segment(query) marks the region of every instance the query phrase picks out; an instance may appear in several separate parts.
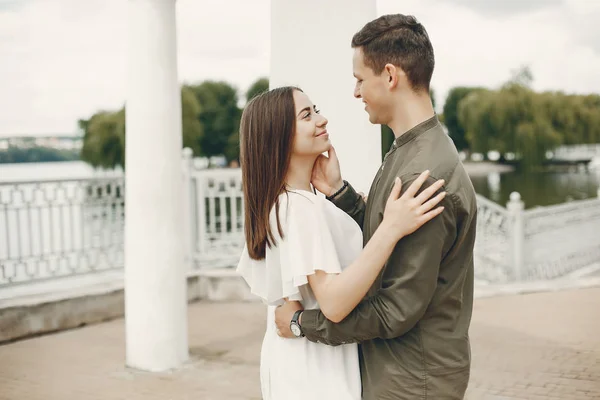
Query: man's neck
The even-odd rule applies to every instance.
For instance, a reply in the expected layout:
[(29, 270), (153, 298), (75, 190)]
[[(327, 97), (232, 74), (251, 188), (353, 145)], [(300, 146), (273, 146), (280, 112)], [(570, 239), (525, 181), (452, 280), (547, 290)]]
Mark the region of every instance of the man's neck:
[(405, 133), (421, 123), (433, 117), (435, 114), (430, 98), (428, 94), (416, 94), (415, 94), (398, 105), (394, 110), (394, 114), (391, 121), (387, 124), (393, 131), (396, 138), (400, 137)]

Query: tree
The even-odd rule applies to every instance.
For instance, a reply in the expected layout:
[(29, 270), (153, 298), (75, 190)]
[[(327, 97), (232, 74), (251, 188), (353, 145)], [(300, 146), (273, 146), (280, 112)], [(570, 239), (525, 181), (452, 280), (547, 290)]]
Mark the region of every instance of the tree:
[(83, 144), (81, 152), (81, 159), (94, 167), (98, 167), (110, 169), (118, 166), (125, 167), (125, 110), (123, 108), (117, 112), (102, 111), (95, 114), (88, 120), (79, 120), (79, 127), (84, 131)]
[[(229, 162), (235, 160), (239, 162), (239, 131), (237, 131), (229, 137), (226, 144), (224, 153), (226, 158)], [(269, 90), (269, 82), (268, 78), (264, 77), (260, 78), (253, 83), (246, 92), (246, 102), (249, 102), (253, 98), (258, 95), (264, 92)]]
[(443, 107), (444, 123), (448, 129), (449, 135), (452, 139), (456, 147), (460, 150), (468, 149), (470, 146), (465, 134), (466, 133), (464, 128), (459, 121), (458, 112), (459, 114), (459, 103), (472, 92), (478, 90), (482, 90), (482, 88), (474, 87), (454, 87), (449, 92)]
[[(493, 105), (493, 101), (488, 90), (483, 90), (479, 91), (472, 91), (465, 96), (460, 101), (456, 103), (457, 109), (450, 108), (452, 113), (445, 115), (446, 123), (449, 130), (451, 125), (447, 124), (452, 122), (452, 118), (456, 118), (456, 125), (460, 130), (462, 143), (468, 143), (468, 147), (471, 151), (478, 152), (486, 152), (489, 147), (488, 141), (495, 136), (495, 127), (491, 125), (489, 119), (485, 120), (488, 124), (484, 123), (484, 115), (489, 114)], [(456, 116), (451, 115), (455, 112)]]
[(530, 88), (533, 82), (533, 74), (530, 67), (527, 64), (516, 69), (511, 71), (511, 77), (508, 83), (516, 84), (523, 87)]
[[(125, 168), (125, 107), (116, 112), (100, 111), (87, 120), (78, 120), (79, 128), (84, 132), (81, 159), (95, 167), (110, 168), (120, 167)], [(183, 147), (191, 147), (196, 155), (201, 154), (201, 143), (203, 135), (203, 129), (198, 119), (201, 109), (193, 92), (189, 87), (184, 86), (181, 90)]]
[(199, 116), (201, 112), (201, 108), (192, 89), (184, 85), (181, 90), (182, 116), (182, 122), (183, 148), (188, 147), (193, 150), (193, 154), (198, 155), (202, 154), (202, 149), (201, 145), (204, 135), (203, 127), (199, 120)]
[(199, 120), (203, 128), (203, 135), (200, 141), (202, 150), (202, 154), (208, 157), (212, 156), (225, 154), (225, 150), (230, 137), (238, 132), (241, 111), (238, 107), (238, 98), (236, 90), (232, 86), (225, 82), (206, 81), (198, 85), (190, 86), (200, 106)]
[(240, 153), (239, 132), (237, 132), (230, 136), (227, 143), (225, 150), (225, 156), (228, 162), (235, 161), (239, 161)]
[(435, 90), (432, 88), (431, 87), (429, 93), (433, 108), (435, 109), (436, 105), (436, 101)]
[(269, 79), (265, 77), (261, 78), (260, 78), (253, 83), (249, 88), (246, 93), (246, 101), (248, 102), (249, 101), (257, 95), (269, 90)]
[(494, 149), (502, 154), (510, 152), (515, 154), (521, 166), (525, 168), (530, 168), (542, 165), (545, 161), (546, 152), (554, 148), (562, 143), (562, 137), (553, 126), (545, 108), (542, 97), (527, 87), (509, 80), (500, 90), (494, 91), (488, 90), (472, 92), (459, 103), (459, 122), (466, 132), (465, 136), (474, 151), (485, 153)]

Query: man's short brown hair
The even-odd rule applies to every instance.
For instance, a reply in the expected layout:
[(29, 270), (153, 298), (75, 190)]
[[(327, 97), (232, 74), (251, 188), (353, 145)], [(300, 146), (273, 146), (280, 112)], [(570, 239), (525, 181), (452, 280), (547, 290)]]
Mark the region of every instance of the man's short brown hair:
[(405, 72), (413, 90), (429, 90), (430, 83), (435, 64), (433, 48), (426, 31), (423, 25), (419, 23), (415, 17), (398, 14), (382, 16), (368, 23), (352, 37), (352, 48), (362, 48), (365, 64), (373, 70), (376, 74), (380, 74), (388, 63), (398, 66)]

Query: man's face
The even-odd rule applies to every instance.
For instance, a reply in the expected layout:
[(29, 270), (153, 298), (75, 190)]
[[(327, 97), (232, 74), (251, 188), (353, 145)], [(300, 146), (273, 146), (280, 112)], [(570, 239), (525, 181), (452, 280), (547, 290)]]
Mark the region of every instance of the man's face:
[(354, 97), (362, 100), (365, 105), (365, 110), (369, 115), (370, 122), (374, 124), (387, 124), (392, 117), (389, 111), (390, 105), (390, 93), (388, 87), (387, 75), (383, 73), (378, 75), (368, 66), (364, 62), (364, 56), (361, 48), (355, 48), (353, 58), (353, 73), (356, 80), (356, 85), (354, 91)]

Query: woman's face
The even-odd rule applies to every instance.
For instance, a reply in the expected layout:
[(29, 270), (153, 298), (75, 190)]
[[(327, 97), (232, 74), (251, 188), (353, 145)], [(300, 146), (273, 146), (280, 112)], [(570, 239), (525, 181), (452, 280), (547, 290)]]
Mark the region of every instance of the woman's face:
[(326, 127), (328, 120), (320, 114), (318, 110), (305, 93), (295, 90), (293, 94), (295, 106), (296, 120), (296, 131), (293, 144), (292, 154), (298, 156), (316, 156), (329, 150), (331, 144)]

